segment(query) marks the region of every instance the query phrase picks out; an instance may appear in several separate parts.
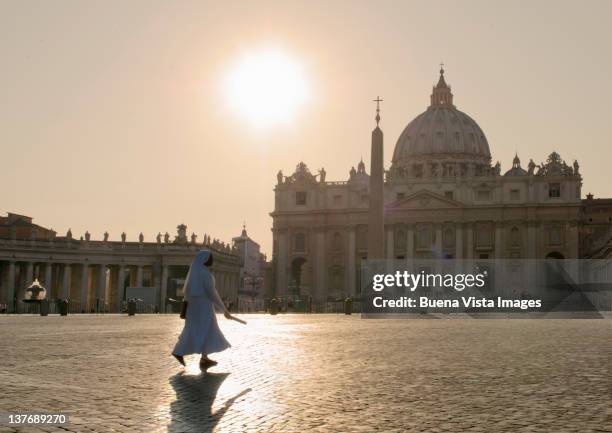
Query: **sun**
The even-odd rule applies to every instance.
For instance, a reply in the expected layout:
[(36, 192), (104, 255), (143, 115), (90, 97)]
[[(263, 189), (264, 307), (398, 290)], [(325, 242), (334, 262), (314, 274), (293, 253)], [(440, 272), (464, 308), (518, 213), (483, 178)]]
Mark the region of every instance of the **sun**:
[(281, 50), (277, 49), (262, 49), (245, 55), (237, 61), (227, 77), (226, 84), (227, 99), (232, 110), (242, 115), (248, 122), (257, 127), (266, 127), (281, 123), (288, 123), (295, 118), (298, 111), (308, 100), (310, 96), (309, 84), (302, 64)]

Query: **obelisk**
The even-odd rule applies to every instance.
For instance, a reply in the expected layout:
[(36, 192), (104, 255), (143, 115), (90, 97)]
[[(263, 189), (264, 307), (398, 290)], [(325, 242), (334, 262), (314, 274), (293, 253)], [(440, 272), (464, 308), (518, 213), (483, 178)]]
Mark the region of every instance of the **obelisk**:
[(376, 116), (376, 128), (372, 131), (371, 152), (371, 162), (369, 186), (369, 210), (368, 233), (368, 252), (367, 256), (368, 260), (384, 258), (384, 215), (383, 178), (384, 174), (383, 159), (383, 131), (379, 128), (380, 116), (380, 104), (381, 100), (378, 96), (374, 101), (377, 103)]

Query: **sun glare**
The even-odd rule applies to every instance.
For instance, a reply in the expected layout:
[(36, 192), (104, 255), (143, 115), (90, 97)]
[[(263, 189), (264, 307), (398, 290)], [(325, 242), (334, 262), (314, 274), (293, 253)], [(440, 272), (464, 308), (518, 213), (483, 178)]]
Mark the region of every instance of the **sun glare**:
[(232, 109), (245, 117), (249, 122), (258, 127), (265, 127), (280, 123), (290, 122), (295, 116), (298, 110), (308, 99), (310, 91), (302, 65), (294, 59), (279, 50), (268, 49), (248, 54), (238, 61), (228, 76), (226, 86), (228, 101)]

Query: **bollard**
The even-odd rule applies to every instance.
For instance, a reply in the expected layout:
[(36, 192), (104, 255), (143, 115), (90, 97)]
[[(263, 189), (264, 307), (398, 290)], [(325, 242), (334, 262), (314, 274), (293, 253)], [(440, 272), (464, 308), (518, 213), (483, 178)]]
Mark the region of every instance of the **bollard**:
[(69, 304), (67, 299), (58, 299), (57, 304), (60, 316), (67, 316), (68, 314), (68, 306)]
[(270, 313), (271, 315), (275, 315), (278, 314), (278, 302), (275, 297), (270, 301)]
[(134, 299), (130, 299), (129, 301), (128, 299), (127, 308), (128, 316), (134, 316), (136, 313), (136, 302)]
[(39, 307), (40, 316), (48, 316), (49, 310), (49, 304), (48, 300), (44, 300), (40, 302)]
[(353, 304), (352, 298), (348, 297), (347, 297), (344, 302), (344, 311), (345, 315), (351, 315), (352, 313), (352, 302)]

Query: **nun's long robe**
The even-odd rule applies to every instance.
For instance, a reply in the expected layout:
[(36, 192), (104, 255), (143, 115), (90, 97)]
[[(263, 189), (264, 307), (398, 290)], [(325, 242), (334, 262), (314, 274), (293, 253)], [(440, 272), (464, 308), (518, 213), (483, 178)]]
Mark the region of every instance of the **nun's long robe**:
[(204, 264), (210, 255), (209, 251), (201, 251), (191, 265), (184, 288), (185, 299), (188, 303), (184, 328), (173, 351), (174, 354), (182, 356), (193, 354), (208, 354), (223, 351), (231, 346), (222, 333), (218, 325), (214, 307), (223, 312), (227, 311), (215, 287), (215, 281), (213, 276)]

